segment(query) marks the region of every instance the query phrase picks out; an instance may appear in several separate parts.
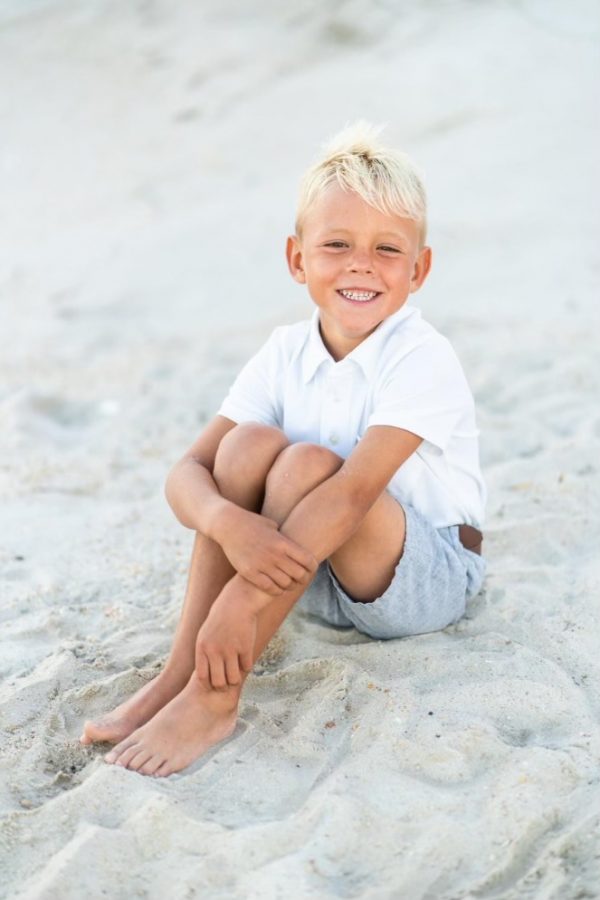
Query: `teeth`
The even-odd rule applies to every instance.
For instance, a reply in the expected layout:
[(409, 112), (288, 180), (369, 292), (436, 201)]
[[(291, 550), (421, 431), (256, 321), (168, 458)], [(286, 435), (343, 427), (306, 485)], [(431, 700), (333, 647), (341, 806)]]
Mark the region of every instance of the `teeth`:
[(370, 300), (376, 296), (377, 292), (360, 292), (356, 291), (340, 290), (340, 293), (347, 299), (364, 302)]

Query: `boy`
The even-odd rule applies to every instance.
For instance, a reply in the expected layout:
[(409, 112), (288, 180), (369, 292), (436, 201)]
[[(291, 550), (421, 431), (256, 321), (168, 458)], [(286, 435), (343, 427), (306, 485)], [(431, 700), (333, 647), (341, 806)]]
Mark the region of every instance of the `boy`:
[(108, 741), (116, 744), (105, 760), (147, 774), (162, 776), (181, 770), (234, 731), (241, 688), (254, 662), (300, 597), (306, 609), (335, 625), (353, 626), (374, 638), (391, 638), (441, 629), (462, 617), (466, 603), (481, 587), (485, 565), (479, 551), (485, 492), (479, 468), (473, 400), (452, 347), (406, 301), (424, 283), (431, 265), (431, 249), (425, 245), (425, 195), (419, 176), (404, 154), (380, 146), (373, 128), (360, 123), (339, 135), (324, 157), (308, 171), (302, 184), (295, 235), (287, 240), (287, 261), (293, 279), (306, 286), (316, 309), (311, 321), (279, 328), (240, 373), (216, 416), (167, 478), (166, 495), (179, 521), (196, 532), (185, 601), (170, 655), (162, 673), (101, 721), (86, 723), (81, 742)]

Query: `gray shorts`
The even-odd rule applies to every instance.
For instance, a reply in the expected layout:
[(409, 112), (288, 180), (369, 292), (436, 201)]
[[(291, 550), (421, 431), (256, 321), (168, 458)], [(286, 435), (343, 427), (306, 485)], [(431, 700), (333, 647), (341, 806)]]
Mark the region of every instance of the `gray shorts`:
[(299, 601), (300, 608), (332, 625), (344, 627), (352, 627), (376, 639), (390, 639), (440, 630), (457, 621), (463, 616), (467, 601), (476, 595), (482, 586), (486, 567), (484, 558), (465, 549), (459, 541), (457, 525), (436, 529), (416, 509), (403, 504), (406, 520), (406, 534), (403, 554), (397, 566), (391, 583), (384, 593), (372, 602), (364, 603), (353, 600), (342, 588), (327, 562), (321, 564), (313, 581)]

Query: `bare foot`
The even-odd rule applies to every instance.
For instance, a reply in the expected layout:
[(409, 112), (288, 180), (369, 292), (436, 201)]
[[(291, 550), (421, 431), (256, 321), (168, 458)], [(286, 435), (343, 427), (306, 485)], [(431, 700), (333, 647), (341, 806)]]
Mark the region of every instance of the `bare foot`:
[(118, 743), (130, 735), (135, 729), (149, 721), (155, 714), (181, 691), (189, 679), (189, 671), (178, 675), (165, 670), (139, 690), (130, 698), (111, 712), (99, 719), (85, 722), (80, 742), (85, 745), (97, 742)]
[(105, 756), (106, 761), (149, 775), (166, 776), (184, 769), (217, 743), (230, 736), (235, 729), (239, 692), (205, 691), (193, 674), (184, 689), (145, 725), (134, 732)]

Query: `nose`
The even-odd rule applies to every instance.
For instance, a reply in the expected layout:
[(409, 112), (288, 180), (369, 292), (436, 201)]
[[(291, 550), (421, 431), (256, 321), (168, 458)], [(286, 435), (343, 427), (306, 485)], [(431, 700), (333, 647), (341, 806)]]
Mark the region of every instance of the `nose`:
[(372, 274), (374, 268), (370, 253), (368, 251), (355, 248), (355, 249), (349, 262), (349, 271), (355, 273), (361, 272), (368, 274)]

